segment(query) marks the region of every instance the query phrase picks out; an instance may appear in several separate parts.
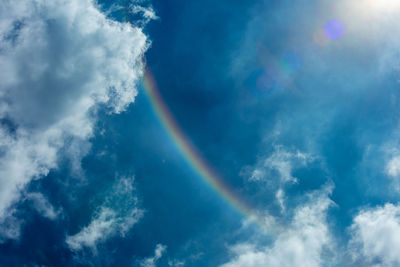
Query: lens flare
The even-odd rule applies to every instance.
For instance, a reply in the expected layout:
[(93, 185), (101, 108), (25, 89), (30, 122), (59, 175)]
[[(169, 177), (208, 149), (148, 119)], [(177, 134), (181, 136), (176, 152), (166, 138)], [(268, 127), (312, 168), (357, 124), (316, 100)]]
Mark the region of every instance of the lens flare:
[(339, 39), (343, 36), (345, 31), (345, 28), (344, 24), (340, 21), (336, 19), (335, 19), (327, 22), (324, 27), (323, 31), (326, 37), (330, 39), (331, 40), (335, 40)]
[(322, 46), (327, 46), (330, 42), (329, 37), (328, 39), (323, 30), (324, 29), (320, 29), (314, 33), (313, 38), (314, 41), (317, 45)]

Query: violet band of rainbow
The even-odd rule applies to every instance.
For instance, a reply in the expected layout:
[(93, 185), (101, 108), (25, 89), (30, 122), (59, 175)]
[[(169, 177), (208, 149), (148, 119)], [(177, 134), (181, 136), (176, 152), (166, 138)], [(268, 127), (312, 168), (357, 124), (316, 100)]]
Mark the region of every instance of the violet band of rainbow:
[(143, 85), (147, 96), (151, 104), (151, 106), (156, 116), (168, 135), (182, 155), (185, 160), (198, 175), (201, 178), (221, 197), (231, 206), (244, 216), (256, 219), (258, 221), (257, 216), (253, 213), (251, 208), (234, 193), (224, 182), (200, 155), (195, 147), (191, 143), (178, 124), (161, 95), (153, 75), (150, 70), (146, 67), (143, 79)]

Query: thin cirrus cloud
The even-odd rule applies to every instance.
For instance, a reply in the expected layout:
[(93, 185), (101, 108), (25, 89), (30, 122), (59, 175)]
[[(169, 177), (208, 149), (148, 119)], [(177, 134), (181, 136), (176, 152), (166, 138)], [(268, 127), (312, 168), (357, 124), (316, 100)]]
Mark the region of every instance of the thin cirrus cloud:
[(0, 4), (0, 76), (2, 82), (0, 86), (0, 148), (0, 215), (1, 233), (8, 238), (18, 238), (20, 231), (8, 227), (15, 210), (14, 205), (21, 199), (21, 191), (30, 181), (47, 175), (51, 169), (57, 168), (60, 157), (67, 156), (79, 163), (90, 147), (88, 140), (93, 134), (93, 126), (96, 119), (95, 111), (100, 105), (106, 107), (112, 114), (124, 111), (129, 104), (133, 102), (137, 93), (136, 85), (142, 73), (142, 57), (149, 45), (147, 38), (140, 28), (108, 19), (98, 8), (94, 2), (89, 0), (58, 1), (26, 0), (17, 2), (6, 0)]

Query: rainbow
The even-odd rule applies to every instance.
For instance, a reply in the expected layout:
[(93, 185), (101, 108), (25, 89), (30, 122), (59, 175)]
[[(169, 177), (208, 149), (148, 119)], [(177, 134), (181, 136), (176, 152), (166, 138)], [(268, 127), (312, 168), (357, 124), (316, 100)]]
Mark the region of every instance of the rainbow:
[(155, 80), (150, 70), (147, 67), (144, 74), (143, 83), (144, 90), (150, 102), (153, 110), (156, 116), (166, 131), (168, 135), (174, 143), (186, 161), (198, 175), (200, 177), (219, 195), (229, 204), (241, 214), (246, 217), (252, 218), (256, 218), (256, 217), (251, 208), (236, 195), (222, 180), (200, 155), (195, 147), (191, 143), (178, 124), (162, 97), (159, 91)]

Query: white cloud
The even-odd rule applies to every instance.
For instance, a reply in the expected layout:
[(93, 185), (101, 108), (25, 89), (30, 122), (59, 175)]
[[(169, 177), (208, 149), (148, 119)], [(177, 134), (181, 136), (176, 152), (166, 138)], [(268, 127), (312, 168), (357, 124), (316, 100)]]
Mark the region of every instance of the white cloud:
[(124, 236), (143, 215), (143, 211), (137, 208), (137, 200), (134, 194), (133, 179), (123, 177), (112, 187), (103, 204), (95, 214), (89, 224), (81, 229), (77, 234), (66, 236), (66, 242), (70, 249), (76, 251), (88, 247), (94, 251), (96, 250), (97, 244), (105, 241), (109, 238), (117, 235)]
[[(20, 235), (21, 221), (14, 217), (15, 216), (10, 215), (2, 219), (0, 227), (0, 242), (4, 242), (8, 239), (15, 239), (19, 238)], [(12, 210), (9, 212), (12, 214), (16, 211)]]
[(133, 5), (132, 4), (131, 9), (134, 14), (142, 14), (143, 18), (144, 19), (140, 22), (143, 24), (145, 24), (151, 21), (152, 20), (157, 20), (158, 18), (158, 17), (155, 13), (152, 7), (145, 7), (137, 5)]
[(293, 184), (298, 182), (298, 178), (293, 176), (293, 171), (298, 168), (305, 167), (316, 158), (309, 154), (298, 151), (290, 151), (281, 146), (275, 146), (274, 151), (265, 159), (260, 159), (254, 167), (245, 167), (241, 174), (247, 176), (250, 182), (265, 182), (276, 187), (276, 191), (275, 195), (277, 203), (283, 212), (285, 211), (285, 195), (282, 187), (283, 187), (287, 184)]
[(114, 234), (117, 229), (113, 226), (116, 225), (116, 216), (115, 212), (107, 208), (103, 208), (95, 217), (87, 227), (83, 228), (80, 232), (75, 235), (67, 237), (66, 241), (69, 247), (73, 250), (79, 250), (86, 246), (95, 249), (97, 242), (106, 240), (110, 236)]
[(297, 183), (297, 178), (292, 176), (292, 172), (294, 168), (302, 166), (306, 166), (310, 162), (315, 159), (310, 155), (299, 151), (292, 152), (288, 151), (281, 146), (276, 146), (274, 151), (269, 157), (258, 164), (254, 169), (249, 179), (251, 181), (261, 181), (269, 179), (271, 175), (272, 177), (271, 171), (275, 171), (279, 174), (279, 178), (282, 183)]
[(33, 207), (43, 216), (52, 220), (56, 219), (61, 213), (63, 211), (60, 209), (56, 210), (48, 200), (40, 193), (30, 193), (26, 195), (26, 199), (29, 200), (33, 203)]
[[(380, 151), (377, 152), (382, 153), (381, 160), (377, 166), (378, 170), (382, 173), (383, 172), (389, 179), (390, 190), (388, 191), (391, 193), (397, 193), (400, 189), (400, 149), (399, 151), (400, 146), (397, 138), (399, 131), (399, 127), (395, 127), (397, 128), (391, 133), (391, 136), (387, 142), (380, 146)], [(376, 160), (376, 155), (371, 154), (375, 156), (371, 160)]]
[(354, 219), (353, 223), (350, 229), (352, 236), (349, 246), (353, 259), (361, 265), (372, 265), (376, 264), (379, 266), (400, 266), (400, 207), (392, 204), (385, 204), (384, 206), (371, 209), (362, 210)]
[(326, 215), (328, 208), (333, 204), (328, 196), (332, 189), (328, 188), (310, 195), (310, 200), (305, 204), (297, 208), (292, 221), (287, 228), (282, 227), (282, 232), (278, 234), (272, 245), (265, 246), (255, 245), (251, 241), (242, 243), (232, 247), (233, 259), (229, 262), (222, 265), (224, 267), (245, 267), (268, 266), (272, 267), (299, 266), (305, 266), (309, 267), (318, 266), (322, 266), (330, 260), (324, 259), (325, 252), (333, 252), (333, 243), (326, 221)]
[(400, 156), (395, 156), (387, 163), (386, 167), (386, 171), (387, 175), (388, 175), (394, 178), (398, 177), (400, 174)]
[(282, 211), (285, 211), (286, 207), (285, 206), (285, 194), (283, 190), (282, 189), (278, 189), (275, 196), (277, 200)]
[(168, 260), (168, 266), (178, 267), (185, 266), (185, 261), (183, 260), (179, 260), (173, 259), (175, 260)]
[(135, 86), (142, 73), (142, 57), (148, 46), (147, 38), (140, 29), (127, 23), (119, 23), (108, 18), (98, 10), (93, 0), (24, 0), (18, 1), (6, 0), (0, 2), (0, 80), (0, 188), (0, 223), (3, 228), (13, 210), (12, 205), (20, 200), (20, 192), (31, 180), (47, 175), (50, 170), (57, 167), (57, 162), (63, 150), (71, 159), (75, 166), (79, 166), (80, 158), (86, 154), (89, 148), (88, 139), (92, 136), (96, 108), (101, 105), (116, 113), (122, 112), (135, 98), (137, 91)]
[[(140, 264), (141, 267), (154, 267), (156, 266), (156, 262), (162, 257), (165, 252), (167, 247), (161, 244), (157, 244), (157, 245), (154, 252), (154, 256), (149, 258), (144, 259)], [(178, 266), (180, 265), (176, 265), (174, 266)]]

